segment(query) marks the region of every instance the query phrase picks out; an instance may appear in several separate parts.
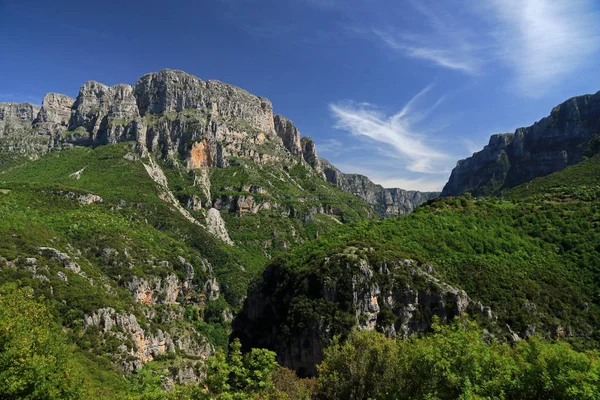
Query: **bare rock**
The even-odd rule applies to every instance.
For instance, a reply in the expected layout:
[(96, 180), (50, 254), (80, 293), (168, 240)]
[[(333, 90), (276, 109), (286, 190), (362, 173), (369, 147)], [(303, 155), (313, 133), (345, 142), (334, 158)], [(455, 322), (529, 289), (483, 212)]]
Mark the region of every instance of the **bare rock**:
[(208, 209), (206, 220), (207, 230), (212, 234), (226, 243), (230, 245), (234, 244), (230, 238), (224, 221), (221, 216), (220, 211), (214, 208)]

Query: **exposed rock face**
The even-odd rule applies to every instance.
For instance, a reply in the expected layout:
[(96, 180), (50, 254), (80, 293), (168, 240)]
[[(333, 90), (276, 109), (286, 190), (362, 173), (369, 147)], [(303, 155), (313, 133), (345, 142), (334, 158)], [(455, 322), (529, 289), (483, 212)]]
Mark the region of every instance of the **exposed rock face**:
[(317, 154), (316, 145), (313, 140), (309, 137), (303, 137), (301, 140), (302, 152), (304, 160), (314, 169), (318, 172), (322, 174), (323, 170), (321, 160)]
[(0, 137), (22, 132), (24, 130), (30, 129), (33, 122), (40, 110), (40, 107), (27, 103), (10, 103), (0, 103)]
[[(315, 376), (316, 366), (321, 362), (323, 349), (335, 335), (347, 333), (348, 325), (336, 323), (347, 314), (354, 319), (353, 329), (378, 329), (390, 336), (404, 338), (430, 329), (433, 316), (438, 316), (443, 323), (465, 313), (493, 320), (496, 319), (490, 308), (472, 300), (463, 290), (450, 286), (434, 276), (435, 270), (430, 265), (421, 265), (411, 260), (393, 262), (385, 261), (374, 264), (365, 259), (356, 256), (351, 248), (346, 253), (325, 259), (319, 269), (320, 273), (303, 272), (301, 276), (295, 276), (293, 271), (285, 271), (275, 265), (268, 268), (263, 275), (263, 282), (248, 295), (243, 309), (234, 321), (234, 336), (240, 338), (244, 347), (264, 347), (276, 351), (279, 362), (303, 375)], [(295, 280), (307, 282), (311, 289), (303, 292), (302, 283), (294, 284)], [(304, 307), (315, 308), (306, 314)]]
[(136, 95), (141, 115), (169, 112), (181, 112), (185, 110), (208, 110), (215, 117), (234, 119), (246, 122), (256, 129), (264, 132), (268, 132), (274, 129), (272, 106), (267, 99), (253, 95), (239, 88), (217, 81), (209, 81), (205, 82), (194, 76), (181, 71), (164, 70), (159, 72), (145, 75), (136, 82)]
[(379, 185), (375, 184), (365, 176), (356, 174), (344, 174), (326, 160), (320, 159), (323, 170), (327, 180), (341, 189), (357, 196), (369, 204), (380, 214), (385, 217), (401, 215), (411, 212), (420, 205), (431, 199), (439, 197), (439, 192), (430, 192), (408, 191), (401, 189), (386, 189)]
[(194, 169), (206, 167), (214, 167), (214, 157), (211, 151), (211, 147), (206, 139), (202, 140), (203, 141), (196, 142), (192, 145), (191, 154), (189, 162), (189, 168)]
[(145, 305), (164, 304), (175, 304), (181, 288), (180, 284), (177, 278), (174, 274), (170, 274), (166, 278), (162, 279), (158, 277), (151, 278), (150, 281), (144, 278), (133, 276), (132, 281), (127, 284), (128, 289), (131, 291), (136, 301)]
[[(112, 336), (124, 343), (130, 341), (135, 345), (129, 348), (125, 343), (118, 348), (122, 353), (110, 355), (114, 358), (119, 358), (122, 368), (127, 372), (131, 372), (142, 367), (147, 362), (162, 354), (173, 353), (178, 349), (184, 354), (196, 357), (206, 358), (214, 353), (214, 348), (201, 336), (184, 332), (175, 332), (171, 334), (158, 329), (154, 332), (150, 332), (139, 324), (135, 315), (116, 312), (113, 308), (102, 308), (90, 315), (86, 315), (83, 322), (84, 330), (96, 325), (100, 328), (105, 336)], [(172, 335), (176, 335), (174, 340)]]
[(282, 139), (283, 143), (286, 148), (290, 153), (294, 155), (298, 155), (302, 153), (302, 148), (300, 140), (300, 134), (299, 130), (295, 127), (291, 121), (284, 117), (277, 114), (274, 118), (274, 124), (275, 130), (278, 136)]
[(134, 95), (134, 88), (129, 85), (122, 84), (111, 87), (90, 80), (81, 87), (80, 92), (73, 106), (73, 112), (69, 124), (69, 130), (78, 134), (67, 135), (67, 141), (80, 145), (117, 143), (124, 141), (136, 140), (137, 134), (137, 123), (140, 118)]
[(65, 127), (67, 127), (69, 123), (75, 99), (65, 95), (54, 93), (49, 93), (44, 96), (42, 107), (35, 120), (34, 123), (47, 123), (59, 125)]
[(405, 214), (435, 194), (397, 191), (388, 193), (364, 177), (345, 175), (318, 156), (315, 142), (310, 137), (300, 138), (300, 132), (288, 118), (274, 114), (272, 104), (265, 98), (256, 96), (241, 89), (218, 81), (204, 81), (183, 71), (163, 70), (142, 76), (134, 86), (121, 84), (110, 87), (95, 81), (85, 82), (75, 100), (65, 95), (50, 93), (44, 97), (42, 108), (28, 104), (0, 103), (0, 148), (0, 152), (21, 153), (34, 158), (53, 148), (59, 149), (66, 146), (94, 146), (135, 140), (140, 154), (147, 154), (181, 164), (192, 170), (228, 167), (233, 159), (246, 158), (260, 164), (271, 163), (301, 163), (323, 177), (325, 164), (327, 179), (341, 189), (354, 194), (365, 200), (383, 216)]
[(228, 244), (233, 245), (233, 242), (230, 238), (224, 222), (220, 214), (219, 210), (212, 208), (208, 210), (206, 219), (207, 227), (208, 231), (223, 241)]
[(489, 144), (471, 157), (458, 162), (442, 192), (443, 196), (459, 195), (465, 192), (471, 192), (475, 195), (484, 195), (497, 194), (502, 190), (511, 188), (535, 178), (555, 172), (581, 161), (589, 141), (600, 133), (600, 92), (593, 95), (575, 97), (554, 108), (549, 116), (526, 128), (518, 128), (515, 133), (493, 135), (490, 139)]

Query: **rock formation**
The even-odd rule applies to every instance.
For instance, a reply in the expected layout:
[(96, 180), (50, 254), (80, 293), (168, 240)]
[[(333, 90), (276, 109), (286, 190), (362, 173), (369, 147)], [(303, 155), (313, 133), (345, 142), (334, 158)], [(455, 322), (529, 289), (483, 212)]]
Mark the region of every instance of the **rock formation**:
[(94, 146), (130, 141), (136, 142), (141, 153), (148, 153), (171, 162), (180, 162), (189, 169), (220, 168), (229, 166), (232, 159), (243, 158), (250, 159), (258, 163), (293, 164), (301, 163), (340, 188), (363, 199), (383, 216), (403, 215), (436, 194), (430, 193), (408, 192), (398, 189), (389, 192), (361, 176), (343, 174), (330, 164), (318, 157), (315, 142), (309, 137), (300, 138), (300, 132), (290, 120), (280, 115), (274, 115), (271, 101), (218, 81), (204, 81), (183, 71), (163, 70), (142, 76), (134, 86), (123, 84), (109, 86), (93, 81), (86, 82), (81, 88), (76, 100), (62, 94), (50, 93), (45, 96), (41, 108), (25, 103), (0, 103), (0, 151), (23, 154), (35, 158), (51, 149), (69, 146)]
[(341, 189), (357, 196), (373, 207), (378, 213), (384, 217), (388, 217), (406, 214), (412, 211), (418, 206), (429, 200), (439, 196), (439, 192), (430, 192), (408, 191), (401, 189), (386, 189), (381, 186), (374, 183), (365, 176), (357, 174), (345, 174), (340, 171), (334, 166), (324, 159), (319, 159), (323, 171), (327, 180)]
[[(357, 248), (347, 248), (345, 253), (326, 258), (319, 267), (319, 273), (305, 272), (300, 276), (274, 265), (267, 269), (259, 286), (248, 295), (243, 309), (234, 322), (234, 336), (240, 338), (244, 347), (264, 347), (276, 351), (278, 362), (306, 376), (316, 376), (316, 365), (322, 361), (323, 350), (335, 335), (347, 333), (347, 329), (378, 329), (390, 336), (403, 338), (430, 329), (433, 316), (438, 316), (443, 323), (465, 313), (493, 320), (495, 316), (490, 308), (470, 299), (466, 292), (440, 281), (431, 265), (420, 265), (413, 260), (385, 261), (374, 264), (356, 255)], [(302, 283), (294, 287), (294, 280), (310, 282), (310, 289), (302, 290)], [(281, 288), (281, 282), (288, 282)]]
[(442, 196), (453, 196), (468, 192), (477, 195), (487, 195), (498, 194), (503, 190), (511, 188), (540, 176), (544, 176), (580, 162), (585, 154), (590, 142), (600, 135), (600, 92), (593, 95), (586, 95), (572, 98), (553, 109), (550, 115), (529, 127), (517, 129), (515, 133), (498, 134), (491, 137), (488, 146), (466, 159), (458, 162), (442, 192)]
[(300, 138), (300, 134), (299, 130), (295, 127), (291, 121), (284, 117), (277, 114), (274, 118), (274, 122), (275, 130), (277, 134), (282, 140), (284, 145), (288, 151), (294, 155), (301, 154), (303, 149), (301, 145)]

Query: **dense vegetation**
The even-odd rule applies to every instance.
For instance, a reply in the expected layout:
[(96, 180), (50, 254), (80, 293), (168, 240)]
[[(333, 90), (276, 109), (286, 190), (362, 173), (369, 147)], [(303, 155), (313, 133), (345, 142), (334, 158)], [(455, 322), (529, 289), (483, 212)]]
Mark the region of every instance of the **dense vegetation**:
[[(402, 260), (413, 259), (419, 265), (432, 264), (438, 279), (467, 292), (472, 299), (490, 307), (497, 321), (471, 315), (497, 337), (511, 338), (513, 331), (522, 338), (537, 334), (547, 338), (559, 338), (569, 342), (578, 350), (599, 349), (600, 301), (598, 289), (600, 277), (600, 213), (599, 190), (600, 164), (597, 157), (551, 176), (537, 180), (508, 194), (505, 199), (462, 197), (435, 199), (405, 217), (373, 222), (363, 222), (345, 227), (295, 249), (287, 256), (273, 262), (253, 290), (252, 304), (267, 298), (265, 315), (256, 319), (248, 318), (249, 308), (239, 318), (239, 336), (245, 346), (261, 346), (283, 352), (316, 332), (325, 345), (335, 335), (348, 336), (354, 327), (365, 322), (357, 311), (355, 299), (365, 294), (357, 284), (363, 277), (363, 265), (368, 265), (374, 273), (368, 282), (393, 296), (402, 296), (407, 283), (413, 290), (428, 292), (433, 289), (411, 279), (407, 268), (402, 267)], [(390, 324), (397, 329), (405, 322), (404, 304), (400, 301), (392, 308), (383, 306), (380, 298), (376, 329), (390, 333)], [(439, 309), (427, 313), (414, 313), (419, 322), (429, 324)]]
[[(2, 165), (0, 176), (0, 284), (14, 283), (31, 291), (35, 300), (46, 306), (53, 323), (63, 327), (65, 344), (79, 348), (76, 361), (91, 373), (89, 381), (106, 382), (106, 396), (114, 397), (123, 383), (113, 366), (132, 361), (119, 348), (124, 344), (131, 351), (137, 351), (136, 342), (122, 339), (122, 328), (114, 328), (108, 336), (99, 326), (85, 326), (84, 319), (102, 308), (111, 307), (118, 315), (133, 315), (145, 331), (198, 332), (216, 348), (227, 349), (231, 312), (241, 304), (249, 282), (263, 267), (266, 260), (343, 223), (367, 217), (369, 212), (366, 204), (328, 184), (305, 167), (282, 169), (252, 164), (246, 160), (239, 160), (228, 169), (210, 169), (208, 184), (213, 190), (210, 200), (196, 182), (195, 174), (172, 162), (161, 163), (171, 190), (183, 205), (192, 196), (198, 196), (204, 204), (226, 196), (253, 195), (260, 201), (262, 196), (278, 206), (277, 210), (243, 213), (232, 210), (221, 212), (231, 236), (238, 244), (229, 246), (208, 233), (203, 227), (190, 223), (171, 205), (164, 201), (164, 195), (147, 173), (143, 163), (149, 164), (148, 158), (139, 158), (132, 142), (93, 148), (76, 147), (50, 153), (34, 161)], [(193, 292), (180, 291), (175, 304), (162, 304), (160, 296), (155, 304), (146, 305), (136, 302), (127, 286), (137, 276), (152, 282), (163, 282), (172, 275), (185, 282), (188, 272), (186, 265), (193, 267)], [(170, 372), (191, 362), (198, 375), (201, 364), (197, 362), (198, 355), (189, 356), (178, 351), (157, 359), (135, 376), (141, 377), (137, 391), (159, 375), (158, 384), (163, 385)], [(47, 247), (55, 249), (77, 265), (69, 270), (65, 261), (39, 249)], [(188, 212), (203, 224), (206, 208)], [(90, 195), (100, 196), (102, 200), (83, 204), (77, 199)], [(329, 215), (315, 213), (318, 206), (337, 210)], [(245, 192), (249, 186), (266, 188), (263, 194)], [(214, 278), (218, 283), (216, 295), (211, 289)], [(288, 219), (280, 216), (291, 210)]]
[(476, 323), (457, 320), (452, 325), (434, 325), (432, 334), (400, 341), (393, 341), (374, 331), (353, 332), (343, 344), (336, 340), (325, 351), (325, 359), (319, 367), (319, 398), (326, 399), (554, 399), (600, 399), (600, 365), (597, 351), (584, 353), (577, 352), (564, 342), (554, 343), (536, 338), (520, 342), (513, 346), (485, 338)]
[[(279, 169), (240, 160), (226, 168), (211, 171), (211, 202), (242, 196), (252, 197), (254, 204), (270, 204), (258, 213), (236, 209), (221, 212), (237, 246), (228, 246), (189, 221), (165, 201), (140, 160), (131, 157), (131, 143), (94, 148), (77, 148), (49, 154), (36, 161), (2, 170), (0, 177), (0, 383), (3, 398), (219, 398), (223, 399), (396, 398), (531, 398), (595, 398), (598, 379), (597, 349), (600, 342), (600, 229), (600, 156), (514, 189), (500, 199), (465, 196), (433, 200), (410, 215), (383, 221), (364, 221), (371, 216), (363, 202), (330, 186), (302, 166)], [(499, 323), (494, 324), (473, 314), (483, 328), (469, 322), (446, 327), (435, 325), (432, 334), (396, 343), (375, 332), (356, 333), (356, 311), (352, 305), (352, 281), (357, 270), (351, 260), (366, 260), (370, 266), (406, 259), (433, 266), (439, 279), (466, 291), (474, 300), (491, 307)], [(241, 304), (250, 281), (260, 272), (269, 258), (275, 258), (263, 280), (257, 281), (254, 289), (266, 291), (284, 311), (284, 319), (271, 321), (285, 337), (324, 323), (332, 344), (325, 352), (318, 380), (303, 380), (276, 364), (273, 351), (254, 349), (243, 355), (235, 341), (228, 354), (229, 314)], [(202, 385), (174, 386), (168, 395), (163, 390), (171, 369), (195, 359), (178, 352), (159, 357), (125, 379), (113, 365), (126, 361), (112, 356), (122, 344), (134, 350), (135, 343), (116, 341), (96, 327), (84, 327), (85, 316), (110, 306), (118, 313), (134, 315), (146, 331), (177, 329), (199, 332), (218, 350), (208, 361), (194, 364), (198, 374), (208, 374)], [(135, 276), (164, 278), (171, 274), (185, 280), (186, 272), (182, 258), (193, 267), (197, 295), (180, 295), (175, 305), (144, 305), (135, 302), (125, 284)], [(174, 195), (183, 203), (193, 195), (207, 202), (206, 193), (194, 184), (196, 177), (175, 165), (162, 165)], [(82, 271), (69, 271), (61, 261), (39, 250), (48, 246), (70, 254)], [(378, 285), (421, 285), (400, 268), (392, 279), (377, 275)], [(403, 323), (397, 309), (381, 308), (376, 329)], [(513, 346), (503, 342), (502, 327), (507, 324), (522, 337), (534, 336)], [(323, 282), (335, 282), (342, 295), (336, 302), (322, 298)], [(215, 276), (224, 296), (211, 296), (205, 283)], [(82, 205), (76, 198), (92, 193), (104, 201)], [(205, 210), (190, 210), (191, 215), (204, 222)], [(83, 169), (80, 180), (70, 175)], [(561, 339), (559, 344), (540, 339)], [(181, 309), (181, 319), (171, 319)]]

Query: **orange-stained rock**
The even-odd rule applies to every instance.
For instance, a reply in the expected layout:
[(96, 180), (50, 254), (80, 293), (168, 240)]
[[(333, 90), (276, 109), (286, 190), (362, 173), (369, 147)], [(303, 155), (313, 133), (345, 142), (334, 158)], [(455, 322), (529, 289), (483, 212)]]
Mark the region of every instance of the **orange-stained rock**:
[(214, 165), (213, 155), (208, 141), (205, 138), (203, 141), (194, 143), (191, 150), (191, 154), (189, 162), (189, 168), (194, 169), (206, 167), (213, 167)]

